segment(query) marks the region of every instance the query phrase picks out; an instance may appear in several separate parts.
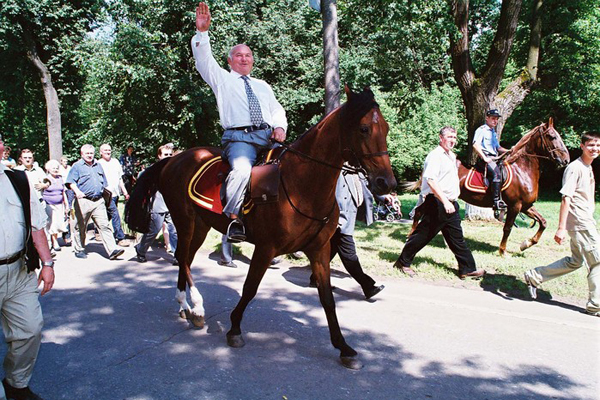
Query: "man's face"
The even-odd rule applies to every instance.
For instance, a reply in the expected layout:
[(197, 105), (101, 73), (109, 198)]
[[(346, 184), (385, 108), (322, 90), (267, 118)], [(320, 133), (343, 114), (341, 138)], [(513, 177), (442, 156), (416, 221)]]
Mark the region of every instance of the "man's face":
[(583, 152), (584, 156), (585, 156), (592, 159), (592, 160), (597, 158), (600, 154), (600, 139), (593, 139), (581, 144), (581, 148)]
[(94, 159), (95, 149), (92, 147), (87, 147), (83, 149), (82, 148), (81, 153), (82, 158), (86, 163), (90, 164), (92, 163)]
[(110, 146), (106, 146), (108, 147), (104, 147), (100, 150), (101, 156), (104, 160), (109, 161), (110, 161), (111, 157), (112, 150)]
[(446, 131), (443, 135), (440, 135), (440, 145), (446, 152), (450, 151), (455, 147), (457, 140), (457, 134), (454, 132), (450, 131)]
[(242, 44), (234, 46), (231, 52), (231, 57), (228, 57), (228, 62), (232, 70), (242, 75), (249, 75), (253, 67), (254, 60), (252, 52), (248, 46)]
[(131, 156), (133, 152), (134, 148), (133, 150), (133, 147), (128, 147), (127, 150), (128, 155)]
[(22, 153), (20, 157), (22, 165), (23, 165), (27, 168), (28, 168), (32, 167), (34, 162), (34, 158), (32, 153)]
[(68, 160), (65, 158), (61, 158), (60, 162), (63, 167), (66, 168), (68, 163)]
[(161, 160), (168, 157), (172, 157), (173, 153), (173, 150), (171, 149), (162, 149), (161, 153), (158, 158)]
[(498, 123), (499, 117), (495, 116), (486, 116), (486, 123), (489, 127), (494, 128), (496, 127)]

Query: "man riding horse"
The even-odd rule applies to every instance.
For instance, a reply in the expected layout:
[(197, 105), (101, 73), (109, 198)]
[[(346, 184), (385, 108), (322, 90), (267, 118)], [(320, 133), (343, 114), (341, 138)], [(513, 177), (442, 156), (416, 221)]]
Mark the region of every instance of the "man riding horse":
[(260, 150), (271, 147), (270, 139), (281, 142), (286, 138), (287, 121), (285, 111), (275, 97), (271, 87), (264, 81), (249, 76), (254, 62), (252, 51), (246, 44), (239, 44), (231, 48), (227, 59), (231, 69), (230, 73), (219, 66), (212, 54), (208, 32), (211, 22), (209, 6), (201, 2), (196, 9), (196, 22), (197, 34), (192, 38), (191, 45), (197, 70), (215, 93), (221, 122), (224, 132), (221, 143), (224, 149), (223, 158), (229, 162), (231, 168), (224, 185), (226, 203), (223, 211), (231, 220), (227, 233), (229, 242), (240, 242), (246, 240), (244, 225), (239, 217), (246, 188), (250, 179), (251, 170)]
[(474, 136), (473, 144), (473, 148), (479, 156), (478, 165), (487, 172), (487, 178), (491, 185), (493, 198), (493, 208), (495, 212), (508, 208), (506, 204), (501, 198), (502, 174), (496, 161), (498, 156), (508, 151), (499, 144), (497, 133), (495, 129), (501, 116), (497, 109), (492, 109), (486, 112), (486, 123), (477, 129)]

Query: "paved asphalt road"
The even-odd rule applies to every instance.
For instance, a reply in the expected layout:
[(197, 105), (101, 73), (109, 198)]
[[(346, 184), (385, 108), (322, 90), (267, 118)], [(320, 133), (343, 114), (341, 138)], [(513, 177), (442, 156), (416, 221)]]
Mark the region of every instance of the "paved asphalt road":
[(99, 242), (88, 243), (89, 259), (77, 260), (67, 247), (57, 255), (57, 282), (52, 292), (42, 298), (45, 320), (43, 342), (31, 386), (46, 399), (425, 399), (600, 399), (600, 319), (581, 314), (580, 308), (562, 302), (542, 303), (526, 301), (480, 290), (440, 286), (413, 279), (377, 278), (387, 288), (371, 302), (363, 300), (359, 287), (347, 274), (338, 270), (333, 275), (338, 316), (347, 342), (358, 351), (365, 368), (358, 371), (346, 370), (338, 361), (338, 352), (331, 345), (323, 311), (315, 289), (307, 287), (309, 268), (285, 265), (268, 271), (255, 300), (248, 306), (242, 326), (247, 346), (238, 350), (227, 346), (225, 336), (229, 323), (229, 313), (237, 303), (248, 266), (242, 262), (239, 269), (219, 267), (213, 254), (198, 252), (192, 270), (205, 301), (207, 323), (204, 329), (195, 329), (177, 316), (178, 307), (174, 298), (177, 269), (170, 264), (170, 257), (161, 249), (152, 249), (147, 264), (137, 264), (131, 246), (120, 260), (108, 261)]

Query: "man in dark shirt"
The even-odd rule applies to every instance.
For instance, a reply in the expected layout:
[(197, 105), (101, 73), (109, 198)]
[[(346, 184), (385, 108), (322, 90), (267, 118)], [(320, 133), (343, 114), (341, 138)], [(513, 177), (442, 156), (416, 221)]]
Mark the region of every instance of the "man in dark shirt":
[(81, 159), (73, 165), (65, 183), (75, 194), (74, 208), (76, 217), (75, 232), (72, 239), (75, 256), (79, 258), (88, 258), (85, 251), (86, 227), (91, 217), (100, 232), (104, 248), (112, 261), (124, 253), (124, 249), (117, 247), (108, 218), (106, 205), (102, 195), (107, 182), (104, 172), (101, 166), (94, 158), (95, 151), (93, 145), (88, 144), (81, 146)]
[(127, 147), (126, 153), (122, 154), (119, 161), (122, 166), (123, 170), (123, 179), (127, 193), (131, 193), (133, 184), (135, 181), (135, 169), (139, 164), (138, 160), (133, 154), (134, 148), (131, 145)]

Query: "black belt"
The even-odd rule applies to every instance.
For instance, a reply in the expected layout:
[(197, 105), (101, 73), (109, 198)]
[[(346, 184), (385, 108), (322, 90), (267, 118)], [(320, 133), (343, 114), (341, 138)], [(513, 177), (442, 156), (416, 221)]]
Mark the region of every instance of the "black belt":
[(261, 130), (265, 130), (271, 128), (270, 124), (264, 123), (263, 123), (258, 126), (252, 125), (254, 126), (249, 126), (237, 127), (229, 128), (229, 130), (239, 130), (247, 132), (252, 132)]
[(91, 201), (96, 201), (102, 198), (102, 195), (98, 195), (100, 196), (90, 197), (85, 197), (85, 199), (87, 199)]
[(14, 255), (8, 258), (4, 259), (0, 259), (0, 265), (10, 264), (15, 262), (19, 260), (25, 253), (25, 248)]

